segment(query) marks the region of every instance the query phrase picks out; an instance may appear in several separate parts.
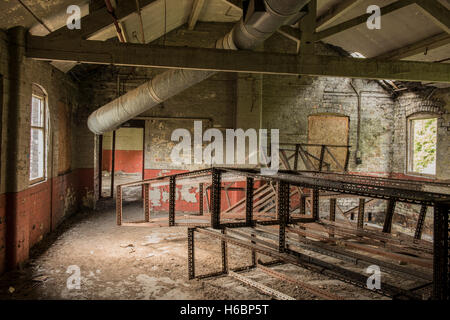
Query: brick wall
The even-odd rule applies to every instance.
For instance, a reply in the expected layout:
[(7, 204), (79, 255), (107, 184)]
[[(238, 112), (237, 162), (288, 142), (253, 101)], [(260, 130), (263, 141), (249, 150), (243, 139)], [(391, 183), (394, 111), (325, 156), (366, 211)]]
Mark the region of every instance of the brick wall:
[[(186, 128), (192, 132), (193, 120), (158, 119), (158, 117), (180, 117), (207, 118), (212, 120), (210, 126), (224, 128), (255, 128), (280, 129), (280, 142), (308, 142), (308, 116), (320, 114), (340, 115), (349, 117), (350, 172), (403, 178), (405, 173), (401, 165), (405, 158), (402, 145), (405, 136), (402, 127), (406, 113), (415, 112), (410, 108), (405, 108), (375, 81), (324, 77), (260, 75), (221, 73), (196, 85), (141, 115), (154, 118), (146, 119), (145, 136), (145, 171), (147, 177), (186, 170), (186, 166), (175, 166), (170, 160), (169, 156), (174, 143), (170, 141), (171, 132), (177, 128)], [(92, 111), (165, 70), (137, 68), (119, 68), (105, 67), (101, 72), (88, 79), (83, 85), (84, 95), (89, 101), (86, 110)], [(207, 47), (231, 29), (233, 25), (208, 23), (198, 23), (194, 32), (182, 27), (155, 42), (161, 44), (187, 46)], [(277, 33), (257, 49), (271, 52), (296, 53), (296, 43)], [(402, 214), (403, 210), (400, 204), (395, 220), (402, 226), (412, 227), (416, 219), (415, 211), (405, 218)], [(369, 208), (375, 222), (381, 224), (384, 219), (385, 204), (381, 202)], [(168, 207), (166, 190), (153, 191), (154, 200), (163, 211)], [(357, 198), (338, 201), (343, 210), (350, 209), (358, 204)], [(181, 202), (180, 210), (197, 210), (195, 199), (185, 195), (194, 202)], [(321, 54), (338, 55), (335, 51), (318, 43), (315, 50)], [(441, 161), (439, 178), (448, 179), (449, 171)], [(360, 137), (357, 136), (358, 108), (358, 93), (361, 97), (360, 114)], [(439, 158), (448, 159), (447, 149), (444, 144), (439, 149)], [(443, 137), (449, 121), (445, 120), (440, 123), (439, 135)], [(320, 203), (325, 216), (328, 211), (327, 200)], [(189, 170), (203, 168), (198, 165), (192, 165)], [(359, 151), (355, 150), (359, 139)], [(420, 96), (423, 106), (427, 105)], [(208, 126), (204, 120), (204, 130)], [(413, 179), (422, 179), (415, 177), (407, 177)]]
[[(69, 170), (59, 173), (60, 155), (59, 135), (64, 133), (59, 132), (58, 108), (62, 105), (69, 106), (68, 125), (75, 128), (74, 115), (78, 108), (78, 87), (70, 78), (47, 63), (34, 61), (24, 58), (18, 63), (13, 62), (14, 57), (7, 55), (11, 46), (7, 34), (0, 30), (0, 73), (3, 77), (1, 142), (0, 222), (0, 274), (8, 267), (12, 268), (25, 261), (28, 257), (30, 248), (58, 226), (64, 218), (78, 210), (82, 204), (93, 204), (85, 200), (93, 191), (93, 162), (88, 170), (79, 166), (78, 154), (72, 149)], [(29, 178), (31, 89), (34, 82), (43, 88), (47, 95), (49, 122), (47, 133), (46, 181), (30, 185)], [(78, 131), (70, 130), (71, 134), (66, 144), (74, 149), (85, 146), (84, 141), (77, 140)]]

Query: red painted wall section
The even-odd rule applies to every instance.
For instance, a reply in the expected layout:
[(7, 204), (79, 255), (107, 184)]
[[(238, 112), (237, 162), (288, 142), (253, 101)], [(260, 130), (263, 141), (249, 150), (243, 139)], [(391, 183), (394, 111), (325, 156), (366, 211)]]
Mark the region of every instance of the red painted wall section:
[(28, 259), (30, 248), (41, 240), (47, 234), (58, 226), (66, 216), (78, 210), (88, 197), (93, 196), (94, 180), (94, 169), (78, 169), (71, 172), (31, 186), (24, 191), (0, 195), (0, 274), (8, 268), (14, 268)]
[[(116, 150), (115, 155), (115, 171), (122, 171), (126, 173), (142, 173), (143, 154), (143, 150)], [(103, 150), (102, 155), (102, 170), (112, 172), (112, 150)]]
[[(143, 128), (120, 128), (116, 131), (115, 146), (115, 171), (121, 171), (125, 173), (141, 173), (143, 168), (144, 130)], [(102, 169), (111, 172), (112, 168), (112, 162), (113, 136), (111, 131), (103, 136), (102, 155)]]
[[(176, 210), (184, 212), (199, 212), (199, 204), (198, 185), (194, 185), (190, 186), (186, 185), (184, 186), (177, 186), (176, 199)], [(151, 188), (150, 195), (152, 210), (157, 211), (169, 211), (169, 186)], [(228, 191), (229, 198), (230, 202), (229, 203), (224, 190), (221, 193), (221, 209), (226, 210), (230, 205), (233, 205), (244, 197), (245, 197), (245, 191)], [(187, 170), (170, 170), (146, 169), (144, 175), (144, 179), (149, 179), (162, 176), (171, 175), (179, 173), (187, 172)], [(238, 181), (231, 186), (235, 187), (246, 188), (246, 181)], [(258, 180), (255, 184), (255, 189), (262, 185)], [(204, 197), (204, 213), (207, 209), (206, 200)], [(208, 190), (208, 197), (210, 197), (210, 193)], [(223, 186), (229, 183), (230, 182), (224, 183)]]

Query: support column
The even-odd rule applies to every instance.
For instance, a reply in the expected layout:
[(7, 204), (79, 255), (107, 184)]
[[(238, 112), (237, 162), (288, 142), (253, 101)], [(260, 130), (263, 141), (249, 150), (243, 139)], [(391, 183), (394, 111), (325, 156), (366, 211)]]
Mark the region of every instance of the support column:
[(115, 164), (116, 138), (116, 131), (113, 131), (112, 144), (112, 152), (111, 156), (112, 160), (111, 165), (111, 182), (110, 197), (112, 198), (114, 197), (114, 193), (115, 175)]
[[(224, 240), (222, 240), (221, 243), (222, 265), (222, 271), (224, 274), (228, 274), (228, 255), (227, 242)], [(224, 235), (226, 234), (226, 230), (225, 228), (221, 231)]]
[(191, 280), (195, 278), (195, 264), (194, 245), (194, 234), (195, 228), (188, 228), (188, 274), (189, 280)]
[(364, 198), (360, 198), (359, 201), (358, 213), (357, 228), (359, 229), (363, 229), (364, 225), (365, 206), (365, 200)]
[(330, 215), (329, 220), (334, 222), (335, 220), (336, 215), (336, 211), (337, 199), (335, 198), (331, 198), (330, 201)]
[(302, 194), (300, 194), (300, 213), (301, 215), (305, 215), (306, 213), (306, 197)]
[(317, 8), (317, 0), (311, 0), (306, 7), (308, 12), (306, 16), (302, 18), (300, 22), (301, 38), (300, 52), (300, 56), (315, 55), (315, 39), (314, 35), (316, 30)]
[(6, 199), (5, 208), (6, 232), (5, 247), (6, 269), (15, 269), (19, 263), (29, 258), (29, 210), (19, 211), (20, 200), (19, 193), (29, 187), (29, 161), (28, 157), (30, 133), (29, 128), (29, 112), (23, 115), (24, 110), (28, 110), (31, 102), (32, 86), (26, 79), (24, 58), (26, 42), (26, 29), (22, 27), (15, 27), (7, 31), (8, 39), (8, 54), (2, 55), (9, 58), (7, 75), (3, 75), (9, 80), (9, 84), (4, 87), (5, 95), (9, 95), (8, 105), (4, 106), (7, 111), (2, 115), (7, 115), (6, 120), (3, 124), (3, 131), (8, 134), (6, 146), (2, 146), (2, 154), (5, 154), (5, 169), (7, 173), (5, 183)]
[(144, 187), (144, 214), (145, 222), (149, 222), (150, 220), (150, 197), (149, 199), (150, 186), (149, 184), (145, 184)]
[(315, 188), (313, 189), (312, 190), (312, 216), (315, 221), (318, 221), (319, 219), (319, 211), (320, 213), (319, 206), (319, 189)]
[(299, 152), (300, 146), (297, 144), (295, 147), (294, 164), (294, 171), (297, 171), (298, 169)]
[(319, 171), (322, 171), (324, 158), (325, 152), (325, 146), (323, 145), (322, 144), (320, 153), (319, 166)]
[(450, 254), (448, 246), (449, 228), (449, 222), (448, 218), (450, 210), (450, 204), (436, 203), (434, 209), (433, 243), (433, 289), (432, 298), (435, 300), (449, 300), (449, 278), (450, 280), (449, 271), (449, 260)]
[(246, 183), (246, 225), (250, 227), (253, 226), (253, 201), (254, 183), (254, 179), (250, 177), (248, 177)]
[(422, 205), (421, 208), (417, 223), (417, 224), (414, 237), (416, 239), (421, 239), (423, 228), (424, 223), (426, 216), (427, 211), (427, 207), (426, 205)]
[(203, 215), (204, 205), (204, 185), (205, 184), (201, 183), (199, 185), (199, 215)]
[[(337, 199), (335, 198), (330, 198), (330, 213), (329, 220), (333, 222), (336, 220), (336, 213)], [(332, 229), (329, 233), (329, 237), (332, 238), (335, 236), (334, 229)]]
[(122, 188), (121, 186), (117, 186), (116, 197), (116, 221), (118, 226), (122, 225)]
[(217, 169), (213, 169), (212, 175), (211, 198), (211, 227), (217, 230), (220, 226), (220, 221), (221, 199), (221, 171)]
[(385, 221), (384, 220), (383, 232), (386, 233), (391, 233), (391, 232), (393, 217), (395, 210), (396, 201), (393, 199), (389, 199), (388, 202), (386, 210)]
[(284, 252), (286, 248), (285, 229), (288, 223), (289, 219), (289, 191), (290, 187), (288, 183), (281, 181), (278, 184), (277, 192), (278, 198), (278, 216), (280, 224), (279, 225), (279, 252)]
[[(256, 267), (257, 265), (257, 254), (255, 250), (253, 249), (252, 248), (251, 255), (252, 263), (252, 267)], [(252, 233), (251, 236), (252, 238), (256, 238), (255, 234)], [(256, 242), (255, 241), (251, 241), (252, 244), (256, 244)]]
[(173, 177), (170, 177), (169, 192), (169, 226), (175, 226), (175, 206), (176, 186), (176, 180), (175, 176), (171, 176)]

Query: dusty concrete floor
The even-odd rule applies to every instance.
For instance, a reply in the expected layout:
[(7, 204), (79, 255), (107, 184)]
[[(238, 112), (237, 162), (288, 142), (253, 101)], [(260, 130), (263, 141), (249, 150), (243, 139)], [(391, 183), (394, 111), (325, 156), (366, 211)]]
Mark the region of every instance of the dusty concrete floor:
[[(0, 279), (0, 299), (270, 299), (270, 297), (230, 277), (226, 277), (203, 280), (187, 280), (187, 231), (185, 227), (160, 228), (151, 229), (142, 227), (119, 227), (115, 225), (115, 215), (113, 199), (101, 201), (97, 210), (81, 212), (67, 219), (56, 232), (45, 239), (33, 249), (32, 256), (23, 269), (5, 274)], [(285, 265), (274, 267), (279, 271), (349, 299), (383, 299), (380, 295), (353, 286), (297, 267)], [(220, 242), (196, 233), (196, 274), (202, 274), (221, 270)], [(242, 274), (298, 299), (319, 299), (294, 285), (284, 283), (257, 270)], [(249, 252), (233, 246), (229, 246), (230, 268), (251, 264)], [(124, 219), (137, 220), (142, 217), (141, 204), (136, 202), (124, 203)], [(79, 266), (81, 274), (81, 282), (80, 289), (67, 289), (67, 282), (71, 274), (66, 272), (72, 265)]]

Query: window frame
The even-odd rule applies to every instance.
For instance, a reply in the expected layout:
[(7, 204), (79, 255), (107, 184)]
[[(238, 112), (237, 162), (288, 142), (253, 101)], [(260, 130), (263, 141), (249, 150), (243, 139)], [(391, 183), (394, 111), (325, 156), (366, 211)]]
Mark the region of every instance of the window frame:
[[(436, 178), (437, 171), (433, 174), (426, 173), (422, 173), (414, 171), (414, 138), (413, 121), (418, 120), (436, 119), (437, 122), (439, 119), (439, 115), (435, 113), (424, 112), (420, 112), (411, 115), (407, 117), (407, 124), (406, 147), (406, 172), (408, 175), (421, 177), (432, 178)], [(438, 132), (436, 132), (436, 153), (437, 155), (438, 143)], [(437, 156), (436, 158), (436, 170), (437, 168)], [(438, 122), (437, 125), (438, 128)]]
[[(32, 98), (31, 105), (33, 100), (33, 97), (39, 99), (42, 104), (42, 126), (33, 126), (30, 118), (30, 157), (31, 155), (32, 132), (34, 128), (36, 130), (41, 130), (43, 134), (43, 176), (35, 179), (31, 179), (30, 173), (29, 176), (29, 184), (32, 185), (42, 182), (46, 181), (47, 177), (47, 156), (46, 158), (47, 150), (47, 117), (46, 119), (47, 113), (47, 98), (44, 92), (41, 96), (40, 94), (32, 93)], [(30, 158), (29, 165), (29, 169), (31, 173), (31, 157)], [(32, 104), (31, 106), (31, 115), (32, 113)]]

